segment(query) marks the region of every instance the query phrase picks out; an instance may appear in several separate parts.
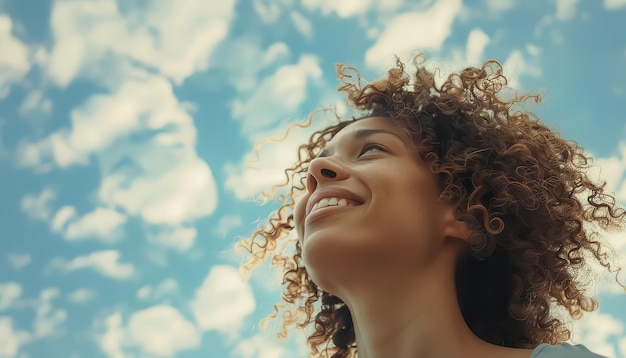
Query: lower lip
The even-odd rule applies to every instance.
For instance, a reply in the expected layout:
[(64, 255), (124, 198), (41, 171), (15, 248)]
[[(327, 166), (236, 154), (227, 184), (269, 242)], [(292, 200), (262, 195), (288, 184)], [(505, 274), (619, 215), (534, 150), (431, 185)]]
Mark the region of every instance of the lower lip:
[(314, 210), (310, 214), (306, 216), (305, 224), (308, 224), (316, 220), (318, 220), (324, 217), (332, 215), (339, 211), (355, 208), (358, 205), (353, 205), (351, 206), (329, 206), (319, 209)]

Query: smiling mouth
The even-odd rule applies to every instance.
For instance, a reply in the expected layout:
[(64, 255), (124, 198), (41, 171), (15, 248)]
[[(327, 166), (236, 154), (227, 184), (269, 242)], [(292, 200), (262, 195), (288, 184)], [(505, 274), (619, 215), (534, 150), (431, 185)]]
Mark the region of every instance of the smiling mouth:
[(334, 208), (339, 209), (362, 205), (365, 201), (360, 197), (354, 193), (344, 188), (338, 187), (328, 187), (313, 193), (308, 199), (305, 210), (305, 218), (308, 218), (312, 214), (316, 214), (317, 211), (322, 211), (321, 209), (328, 209), (326, 210), (322, 210), (325, 212)]
[(320, 201), (313, 205), (311, 212), (314, 212), (315, 210), (327, 207), (341, 207), (354, 206), (357, 204), (344, 198), (340, 198), (332, 197), (330, 198), (324, 198), (320, 200)]

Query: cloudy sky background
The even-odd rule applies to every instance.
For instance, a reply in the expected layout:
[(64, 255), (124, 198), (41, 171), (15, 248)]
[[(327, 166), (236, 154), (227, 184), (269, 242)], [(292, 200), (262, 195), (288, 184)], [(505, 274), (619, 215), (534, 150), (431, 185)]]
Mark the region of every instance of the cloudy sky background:
[[(302, 337), (286, 341), (274, 340), (275, 331), (259, 332), (258, 323), (279, 299), (280, 290), (272, 271), (264, 267), (245, 283), (239, 279), (233, 243), (252, 232), (276, 206), (255, 201), (258, 193), (281, 179), (281, 170), (295, 160), (294, 149), (306, 137), (307, 130), (296, 130), (283, 142), (263, 146), (255, 162), (254, 144), (264, 139), (280, 137), (287, 125), (305, 118), (314, 109), (333, 105), (342, 111), (344, 99), (337, 95), (334, 65), (339, 62), (358, 67), (366, 79), (377, 79), (391, 62), (393, 52), (404, 56), (417, 48), (446, 71), (492, 58), (500, 60), (515, 87), (543, 94), (543, 104), (531, 107), (546, 123), (583, 145), (596, 158), (596, 171), (623, 204), (626, 197), (626, 0), (580, 1), (462, 0), (345, 0), (152, 1), (0, 0), (0, 335), (0, 357), (255, 357), (270, 358), (306, 356)], [(626, 299), (606, 284), (600, 289), (600, 309), (575, 325), (575, 337), (596, 352), (615, 357), (626, 357)], [(620, 257), (626, 258), (626, 240), (623, 234), (608, 235)]]

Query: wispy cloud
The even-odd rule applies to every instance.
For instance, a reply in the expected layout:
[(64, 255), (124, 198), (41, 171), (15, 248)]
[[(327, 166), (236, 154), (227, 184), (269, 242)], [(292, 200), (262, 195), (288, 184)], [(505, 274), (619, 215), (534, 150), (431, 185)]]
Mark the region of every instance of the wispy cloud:
[[(282, 66), (271, 75), (265, 78), (256, 89), (242, 100), (236, 99), (232, 104), (232, 117), (241, 122), (243, 135), (250, 136), (261, 131), (266, 131), (274, 127), (283, 119), (294, 115), (299, 106), (305, 101), (310, 83), (320, 78), (322, 74), (318, 58), (312, 55), (302, 55), (296, 64)], [(260, 139), (253, 137), (252, 141)]]
[(193, 247), (197, 236), (197, 231), (195, 227), (175, 226), (164, 226), (158, 226), (155, 233), (147, 233), (148, 241), (161, 246), (173, 248), (181, 252), (186, 251)]
[(164, 280), (156, 285), (145, 285), (140, 288), (137, 292), (137, 298), (144, 300), (159, 300), (168, 297), (172, 296), (178, 293), (179, 287), (178, 283), (174, 278), (169, 278)]
[(14, 25), (10, 17), (4, 14), (0, 13), (0, 100), (8, 96), (10, 92), (10, 86), (21, 81), (26, 74), (30, 71), (32, 64), (29, 54), (29, 50), (27, 46), (17, 38), (13, 36), (12, 32)]
[(41, 338), (56, 335), (64, 334), (64, 329), (63, 325), (67, 319), (67, 313), (65, 310), (53, 307), (52, 300), (60, 295), (60, 290), (52, 286), (41, 291), (38, 303), (37, 302), (35, 313), (34, 332), (33, 334), (34, 338)]
[(66, 240), (73, 241), (82, 240), (92, 238), (111, 243), (119, 240), (124, 236), (123, 227), (128, 218), (123, 214), (114, 209), (108, 208), (100, 207), (69, 223), (66, 228), (63, 234)]
[(604, 0), (604, 8), (610, 11), (619, 10), (625, 7), (626, 7), (626, 0)]
[(25, 254), (21, 254), (11, 253), (7, 255), (8, 263), (16, 270), (20, 270), (30, 264), (32, 260), (31, 255), (27, 253)]
[(304, 16), (299, 12), (294, 10), (290, 12), (290, 17), (295, 27), (305, 38), (309, 39), (313, 37), (313, 30), (312, 23)]
[(311, 11), (316, 10), (321, 11), (323, 15), (334, 14), (342, 18), (347, 18), (366, 13), (373, 4), (373, 0), (360, 0), (362, 1), (354, 0), (338, 1), (328, 0), (302, 0), (303, 6)]
[(132, 264), (119, 262), (120, 254), (117, 250), (105, 250), (94, 252), (90, 254), (82, 256), (78, 256), (71, 260), (67, 260), (63, 258), (53, 258), (47, 269), (52, 271), (59, 270), (65, 272), (69, 272), (87, 268), (95, 270), (104, 276), (116, 279), (128, 279), (135, 273), (135, 269)]
[(225, 215), (221, 217), (215, 229), (215, 234), (221, 237), (224, 237), (232, 230), (242, 225), (242, 219), (240, 215)]
[(50, 219), (52, 211), (50, 203), (57, 197), (55, 191), (50, 188), (46, 188), (37, 195), (28, 194), (23, 197), (21, 201), (21, 207), (22, 211), (26, 213), (29, 217), (43, 221), (46, 221)]
[(499, 14), (512, 10), (515, 6), (517, 1), (513, 0), (485, 0), (485, 4), (487, 8), (487, 10), (495, 13)]
[(12, 306), (20, 297), (22, 292), (22, 288), (20, 284), (16, 282), (5, 282), (0, 284), (0, 311), (6, 310), (12, 307)]
[(73, 291), (67, 294), (67, 300), (72, 303), (82, 304), (95, 299), (97, 294), (95, 290), (86, 288), (81, 288)]
[[(294, 127), (284, 140), (267, 142), (259, 147), (259, 151), (252, 150), (246, 154), (240, 163), (235, 164), (231, 163), (227, 164), (224, 169), (227, 175), (225, 187), (236, 195), (240, 200), (248, 200), (252, 198), (258, 198), (261, 192), (267, 192), (274, 185), (281, 184), (286, 180), (284, 170), (292, 166), (297, 159), (298, 146), (307, 141), (312, 132), (316, 129), (315, 127), (305, 128)], [(282, 127), (267, 136), (273, 138), (280, 138), (287, 128)]]

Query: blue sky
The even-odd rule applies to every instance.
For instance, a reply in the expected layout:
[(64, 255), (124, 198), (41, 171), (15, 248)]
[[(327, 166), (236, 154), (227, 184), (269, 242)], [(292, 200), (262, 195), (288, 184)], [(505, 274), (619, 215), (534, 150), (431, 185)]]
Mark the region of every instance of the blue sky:
[[(303, 119), (314, 109), (335, 105), (342, 112), (345, 100), (336, 93), (335, 63), (340, 62), (360, 68), (365, 79), (377, 79), (391, 61), (393, 52), (401, 56), (421, 49), (438, 67), (447, 70), (493, 58), (501, 61), (513, 85), (527, 92), (541, 92), (544, 102), (531, 108), (546, 123), (582, 145), (597, 159), (593, 174), (604, 180), (623, 205), (626, 199), (626, 36), (626, 0), (583, 1), (459, 0), (420, 1), (328, 0), (170, 1), (58, 0), (0, 0), (0, 335), (0, 357), (304, 357), (307, 351), (301, 336), (285, 341), (275, 340), (276, 326), (263, 333), (257, 327), (281, 296), (275, 272), (264, 266), (244, 283), (236, 272), (241, 259), (234, 253), (233, 243), (252, 232), (277, 205), (258, 203), (258, 193), (281, 179), (281, 171), (295, 159), (295, 149), (311, 130), (296, 130), (284, 141), (263, 146), (255, 161), (254, 144), (264, 139), (280, 137), (288, 124)], [(574, 325), (576, 340), (607, 356), (626, 357), (626, 312), (623, 299), (614, 286), (595, 278), (601, 309)], [(620, 257), (626, 258), (626, 240), (622, 232), (606, 235)]]

